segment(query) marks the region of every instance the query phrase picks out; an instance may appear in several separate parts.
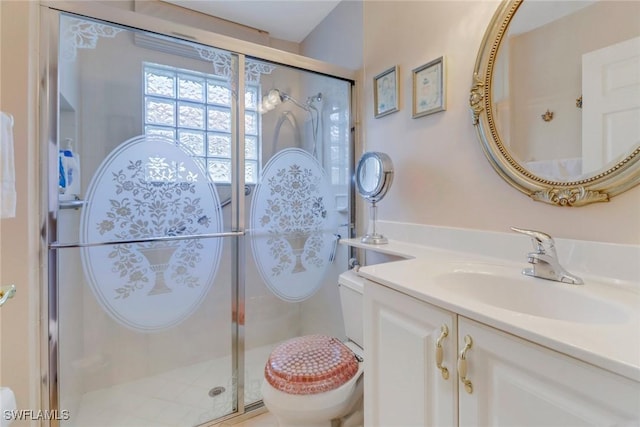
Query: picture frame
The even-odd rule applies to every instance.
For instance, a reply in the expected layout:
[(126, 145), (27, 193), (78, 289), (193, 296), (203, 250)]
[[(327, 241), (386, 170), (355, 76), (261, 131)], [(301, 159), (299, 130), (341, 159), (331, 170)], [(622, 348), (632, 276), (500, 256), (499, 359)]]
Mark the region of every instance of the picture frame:
[(446, 79), (445, 58), (442, 56), (412, 70), (413, 93), (412, 112), (412, 118), (416, 118), (421, 117), (446, 110)]
[(395, 112), (399, 111), (399, 67), (396, 65), (376, 75), (373, 79), (374, 87), (374, 117), (379, 118)]

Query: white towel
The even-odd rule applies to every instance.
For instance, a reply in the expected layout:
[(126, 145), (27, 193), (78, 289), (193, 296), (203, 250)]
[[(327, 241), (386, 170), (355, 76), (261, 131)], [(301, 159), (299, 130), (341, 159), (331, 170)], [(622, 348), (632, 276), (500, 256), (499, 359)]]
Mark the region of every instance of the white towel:
[(17, 406), (14, 392), (10, 388), (6, 387), (0, 387), (0, 427), (5, 427), (9, 426), (12, 422), (10, 415), (10, 411), (16, 410)]
[(0, 111), (0, 218), (10, 218), (15, 217), (16, 209), (15, 167), (14, 152), (13, 129), (13, 116)]

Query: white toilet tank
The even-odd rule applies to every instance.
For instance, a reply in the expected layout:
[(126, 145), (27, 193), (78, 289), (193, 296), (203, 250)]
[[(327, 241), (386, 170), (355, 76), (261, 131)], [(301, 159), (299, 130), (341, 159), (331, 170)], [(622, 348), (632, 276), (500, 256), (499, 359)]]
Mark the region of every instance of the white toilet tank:
[(353, 269), (343, 273), (339, 276), (338, 281), (342, 311), (345, 324), (345, 331), (348, 338), (362, 348), (363, 346), (363, 301), (364, 279), (358, 276)]

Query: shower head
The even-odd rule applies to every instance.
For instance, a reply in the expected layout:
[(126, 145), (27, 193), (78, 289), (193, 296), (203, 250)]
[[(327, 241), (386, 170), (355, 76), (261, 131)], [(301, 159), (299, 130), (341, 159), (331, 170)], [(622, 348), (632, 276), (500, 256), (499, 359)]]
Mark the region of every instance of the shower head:
[(301, 103), (291, 96), (277, 89), (272, 89), (274, 90), (270, 91), (270, 96), (272, 91), (276, 91), (279, 95), (282, 102), (284, 102), (288, 101), (293, 103), (301, 108), (306, 109), (305, 105)]
[(312, 96), (310, 96), (307, 100), (307, 104), (310, 104), (314, 102), (318, 102), (322, 101), (322, 93), (320, 92)]
[(274, 109), (277, 105), (288, 101), (307, 111), (315, 108), (310, 105), (314, 102), (318, 102), (322, 100), (322, 94), (319, 93), (308, 98), (306, 103), (304, 104), (287, 94), (276, 88), (269, 90), (268, 95), (263, 96), (261, 104), (259, 106), (259, 111), (263, 114)]
[(284, 97), (278, 89), (271, 89), (268, 94), (263, 96), (262, 100), (258, 107), (259, 113), (263, 114), (274, 109), (278, 105), (284, 101)]
[[(311, 151), (314, 156), (317, 156), (318, 130), (321, 113), (313, 103), (322, 101), (322, 92), (308, 97), (304, 104), (287, 94), (276, 88), (269, 91), (262, 99), (262, 103), (258, 107), (259, 112), (263, 114), (275, 108), (275, 106), (281, 103), (290, 102), (307, 112), (310, 118), (312, 133), (312, 144)], [(277, 136), (281, 126), (285, 119), (291, 120), (295, 128), (295, 118), (290, 111), (284, 111), (276, 127), (276, 135), (274, 138), (274, 146), (273, 151), (275, 152), (278, 139)]]
[(285, 100), (285, 94), (281, 93), (279, 89), (271, 89), (267, 95), (266, 97), (268, 101), (274, 105), (278, 105), (279, 104)]

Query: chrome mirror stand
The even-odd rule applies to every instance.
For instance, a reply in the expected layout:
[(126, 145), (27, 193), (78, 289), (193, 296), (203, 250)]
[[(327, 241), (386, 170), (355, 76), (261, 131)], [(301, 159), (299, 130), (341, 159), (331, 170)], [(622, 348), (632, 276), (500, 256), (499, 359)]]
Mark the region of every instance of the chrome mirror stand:
[(376, 229), (377, 213), (377, 205), (375, 201), (372, 201), (369, 210), (370, 213), (367, 233), (361, 238), (361, 242), (367, 244), (377, 245), (384, 244), (388, 243), (388, 239), (382, 235), (378, 233)]
[(393, 177), (393, 165), (391, 160), (388, 155), (378, 152), (365, 152), (359, 161), (356, 169), (355, 180), (357, 191), (364, 199), (370, 203), (370, 213), (367, 233), (361, 238), (361, 242), (366, 244), (379, 245), (388, 243), (387, 239), (376, 231), (377, 211), (377, 203), (384, 198), (390, 187)]

